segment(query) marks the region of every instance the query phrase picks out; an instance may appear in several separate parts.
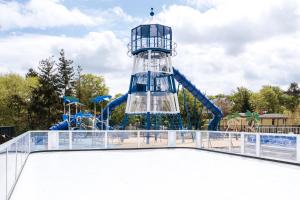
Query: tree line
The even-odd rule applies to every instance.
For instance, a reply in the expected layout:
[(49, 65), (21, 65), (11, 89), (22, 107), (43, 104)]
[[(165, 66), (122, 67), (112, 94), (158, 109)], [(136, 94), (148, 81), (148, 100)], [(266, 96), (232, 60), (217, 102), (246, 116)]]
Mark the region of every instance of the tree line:
[[(15, 126), (17, 133), (21, 133), (27, 130), (46, 130), (55, 123), (61, 121), (61, 116), (63, 109), (62, 96), (76, 96), (84, 105), (83, 110), (92, 111), (94, 106), (89, 100), (93, 97), (99, 95), (109, 95), (109, 90), (105, 83), (104, 77), (100, 75), (82, 73), (83, 69), (81, 66), (74, 66), (73, 61), (67, 58), (63, 49), (59, 53), (59, 57), (51, 57), (43, 59), (39, 62), (37, 67), (29, 69), (25, 77), (17, 74), (8, 74), (0, 75), (0, 126), (6, 125), (11, 126)], [(286, 91), (276, 86), (263, 86), (258, 92), (254, 92), (244, 87), (239, 87), (229, 95), (221, 94), (209, 97), (222, 109), (225, 116), (234, 113), (245, 113), (248, 111), (260, 113), (283, 113), (295, 118), (295, 124), (299, 124), (300, 112), (299, 108), (300, 100), (300, 89), (297, 83), (293, 82)], [(211, 120), (212, 115), (208, 110), (185, 89), (178, 90), (178, 96), (183, 125), (189, 129), (200, 129)], [(115, 111), (111, 114), (110, 125), (116, 125), (120, 124), (124, 117), (125, 111), (125, 104), (113, 110)], [(100, 106), (104, 107), (105, 103), (98, 105), (98, 112)], [(117, 94), (113, 99), (118, 97), (122, 94)]]
[(30, 67), (25, 77), (17, 74), (8, 74), (0, 75), (0, 125), (16, 126), (16, 133), (21, 133), (27, 130), (47, 130), (52, 125), (61, 120), (61, 116), (63, 109), (62, 96), (75, 96), (79, 98), (82, 103), (86, 105), (85, 109), (89, 109), (93, 106), (89, 100), (92, 97), (98, 95), (107, 95), (109, 91), (104, 81), (104, 77), (92, 74), (82, 74), (82, 66), (73, 66), (73, 61), (65, 57), (65, 52), (63, 49), (59, 52), (59, 56), (57, 59), (53, 56), (40, 61), (36, 70)]

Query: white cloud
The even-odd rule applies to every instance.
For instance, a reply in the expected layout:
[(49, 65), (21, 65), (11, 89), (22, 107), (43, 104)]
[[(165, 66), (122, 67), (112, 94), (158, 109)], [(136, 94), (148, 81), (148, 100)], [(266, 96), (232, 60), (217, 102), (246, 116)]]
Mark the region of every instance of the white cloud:
[[(300, 82), (300, 66), (299, 62), (300, 52), (300, 18), (299, 14), (300, 2), (296, 0), (202, 0), (187, 0), (188, 5), (172, 5), (163, 9), (156, 17), (158, 21), (173, 28), (173, 36), (178, 45), (177, 51), (178, 55), (174, 59), (173, 64), (181, 71), (201, 90), (208, 94), (229, 93), (239, 86), (244, 86), (257, 91), (264, 84), (274, 84), (284, 87), (291, 82), (295, 81)], [(39, 60), (58, 53), (60, 48), (66, 49), (67, 56), (83, 66), (87, 72), (102, 74), (106, 77), (106, 81), (113, 94), (127, 91), (132, 64), (131, 59), (126, 56), (126, 43), (129, 39), (130, 29), (126, 30), (117, 30), (125, 32), (122, 36), (116, 36), (112, 31), (92, 32), (87, 34), (81, 38), (74, 37), (27, 34), (5, 37), (0, 40), (0, 72), (18, 72), (25, 73), (29, 67), (36, 66)], [(91, 25), (95, 23), (108, 23), (120, 25), (124, 23), (137, 23), (140, 19), (128, 15), (119, 6), (100, 13), (95, 12), (85, 16), (89, 19), (94, 18), (89, 16), (99, 16), (98, 21), (91, 21)], [(43, 27), (36, 18), (38, 12), (24, 12), (31, 9), (18, 8), (20, 4), (13, 3), (9, 6), (17, 6), (13, 10), (17, 10), (16, 16), (23, 17), (28, 26), (33, 26), (26, 20), (35, 22), (37, 28)], [(3, 18), (0, 13), (0, 20), (5, 22), (8, 29), (15, 27), (21, 27), (16, 20)], [(56, 26), (63, 22), (50, 22), (44, 24)], [(51, 4), (59, 4), (59, 2), (51, 2)], [(66, 26), (69, 22), (59, 26)], [(71, 14), (73, 10), (67, 9)], [(89, 20), (83, 23), (89, 24)], [(120, 39), (124, 35), (128, 37)]]
[(31, 66), (36, 68), (40, 59), (47, 58), (53, 55), (57, 56), (60, 49), (64, 48), (66, 52), (66, 56), (74, 60), (74, 66), (80, 64), (84, 69), (83, 73), (93, 73), (103, 75), (105, 76), (107, 84), (110, 88), (112, 93), (125, 92), (128, 90), (129, 81), (131, 64), (130, 59), (126, 54), (127, 53), (126, 44), (115, 36), (115, 34), (110, 31), (103, 32), (92, 32), (81, 38), (60, 36), (32, 35), (13, 36), (0, 39), (0, 72), (4, 73), (15, 72), (25, 74)]
[(20, 3), (13, 1), (4, 3), (4, 2), (0, 3), (0, 30), (8, 30), (14, 28), (25, 28), (30, 27), (42, 29), (48, 27), (58, 27), (70, 25), (83, 25), (88, 26), (95, 25), (97, 21), (99, 24), (103, 19), (98, 17), (96, 21), (91, 17), (83, 13), (79, 10), (75, 8), (69, 9), (64, 6), (57, 1), (49, 0), (32, 0), (26, 3)]
[(300, 63), (297, 61), (300, 56), (300, 16), (299, 14), (300, 2), (295, 0), (268, 0), (264, 1), (246, 0), (228, 0), (224, 1), (218, 0), (187, 0), (190, 6), (180, 5), (173, 5), (164, 9), (157, 17), (157, 20), (172, 27), (174, 39), (178, 45), (177, 51), (179, 55), (174, 58), (174, 65), (181, 70), (202, 90), (210, 94), (222, 93), (224, 92), (229, 93), (238, 86), (245, 86), (254, 90), (258, 90), (263, 84), (276, 84), (284, 87), (292, 81), (296, 81), (300, 82)]
[(0, 30), (5, 31), (13, 29), (32, 28), (43, 29), (56, 27), (73, 26), (91, 26), (95, 27), (101, 25), (109, 25), (115, 22), (119, 21), (129, 23), (136, 23), (141, 21), (138, 17), (133, 17), (125, 12), (121, 7), (115, 7), (105, 10), (94, 9), (90, 9), (85, 12), (80, 11), (79, 9), (75, 8), (70, 9), (63, 5), (62, 2), (55, 0), (31, 0), (24, 3), (20, 3), (15, 1), (3, 2), (0, 1)]

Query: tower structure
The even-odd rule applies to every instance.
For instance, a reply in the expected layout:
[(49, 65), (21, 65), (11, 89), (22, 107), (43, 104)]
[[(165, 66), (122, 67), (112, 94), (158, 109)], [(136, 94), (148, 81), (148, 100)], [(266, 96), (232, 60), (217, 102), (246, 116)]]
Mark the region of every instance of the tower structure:
[[(161, 125), (170, 129), (181, 129), (182, 127), (180, 112), (172, 64), (172, 55), (174, 55), (175, 49), (175, 45), (172, 39), (172, 31), (171, 27), (154, 23), (141, 25), (131, 29), (131, 41), (129, 44), (130, 53), (133, 58), (133, 65), (126, 107), (126, 116), (141, 116), (145, 122), (145, 127), (147, 130), (154, 129), (161, 129)], [(153, 9), (151, 9), (151, 18), (154, 14)]]

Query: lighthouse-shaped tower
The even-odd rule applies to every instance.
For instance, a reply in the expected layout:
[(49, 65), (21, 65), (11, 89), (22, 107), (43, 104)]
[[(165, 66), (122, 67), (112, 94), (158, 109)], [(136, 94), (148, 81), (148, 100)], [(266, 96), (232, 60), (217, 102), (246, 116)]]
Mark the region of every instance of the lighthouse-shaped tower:
[[(130, 83), (126, 107), (126, 116), (140, 116), (145, 124), (144, 128), (148, 130), (153, 129), (160, 129), (164, 128), (175, 129), (181, 129), (182, 127), (177, 94), (173, 72), (172, 61), (171, 57), (174, 55), (174, 44), (172, 41), (172, 31), (171, 27), (158, 24), (146, 24), (135, 27), (131, 31), (131, 42), (129, 43), (130, 53), (133, 58), (133, 68)], [(151, 10), (151, 18), (154, 14), (152, 8)]]

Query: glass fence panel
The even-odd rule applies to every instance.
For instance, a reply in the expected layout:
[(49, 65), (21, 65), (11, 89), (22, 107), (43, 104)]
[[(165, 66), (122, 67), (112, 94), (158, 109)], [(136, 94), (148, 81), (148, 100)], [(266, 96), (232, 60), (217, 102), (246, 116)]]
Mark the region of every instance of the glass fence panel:
[(37, 151), (48, 150), (48, 132), (31, 132), (31, 151)]
[(241, 146), (242, 146), (241, 142), (242, 142), (241, 138), (241, 134), (239, 133), (230, 133), (231, 135), (230, 134), (229, 147), (229, 152), (236, 153), (240, 153), (241, 151)]
[(16, 180), (16, 173), (17, 161), (16, 147), (16, 143), (12, 143), (8, 148), (7, 161), (7, 184), (8, 192), (10, 192)]
[(19, 174), (20, 171), (22, 166), (22, 162), (23, 148), (23, 142), (24, 138), (20, 138), (16, 143), (17, 144), (16, 148), (17, 146), (16, 160), (17, 158), (16, 163), (16, 167), (17, 165), (16, 171), (17, 169), (16, 173)]
[(262, 157), (268, 157), (281, 159), (286, 160), (296, 160), (297, 153), (296, 146), (296, 141), (297, 137), (295, 136), (285, 136), (281, 135), (277, 136), (271, 135), (261, 135), (260, 137), (260, 141), (261, 145), (260, 152)]
[(208, 132), (209, 136), (209, 140), (208, 147), (215, 150), (224, 151), (229, 151), (229, 147), (230, 143), (229, 138), (229, 133), (223, 132)]
[(147, 148), (163, 147), (167, 147), (168, 145), (168, 132), (166, 131), (141, 131), (140, 134), (140, 147)]
[(0, 199), (6, 199), (6, 169), (7, 171), (6, 166), (6, 149), (0, 149)]
[(61, 150), (69, 149), (70, 142), (69, 135), (70, 135), (69, 132), (59, 132), (59, 142), (58, 146), (60, 147), (57, 147)]
[(108, 148), (137, 148), (138, 146), (138, 132), (108, 132)]
[(177, 131), (176, 134), (176, 146), (179, 147), (196, 147), (196, 132), (194, 131)]
[(244, 152), (245, 154), (255, 156), (256, 154), (256, 135), (252, 134), (246, 134), (245, 132), (244, 139)]
[(200, 145), (201, 143), (201, 148), (209, 148), (209, 145), (208, 134), (209, 136), (208, 131), (201, 131), (201, 136), (200, 140), (201, 138)]
[(72, 149), (91, 149), (104, 148), (105, 146), (105, 132), (103, 131), (88, 132), (84, 131), (79, 131), (81, 132), (72, 132)]

